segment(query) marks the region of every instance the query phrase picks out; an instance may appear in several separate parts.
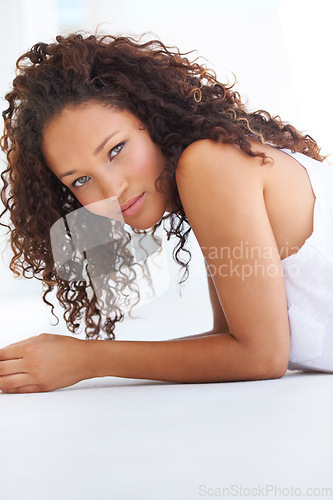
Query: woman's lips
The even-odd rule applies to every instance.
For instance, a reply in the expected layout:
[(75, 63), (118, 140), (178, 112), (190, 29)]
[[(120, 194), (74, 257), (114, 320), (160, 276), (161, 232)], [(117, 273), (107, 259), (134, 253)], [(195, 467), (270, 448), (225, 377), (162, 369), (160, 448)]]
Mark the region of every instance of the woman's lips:
[(144, 197), (145, 193), (143, 193), (143, 194), (130, 200), (125, 204), (121, 207), (121, 211), (124, 216), (131, 216), (136, 214), (140, 208), (142, 204)]

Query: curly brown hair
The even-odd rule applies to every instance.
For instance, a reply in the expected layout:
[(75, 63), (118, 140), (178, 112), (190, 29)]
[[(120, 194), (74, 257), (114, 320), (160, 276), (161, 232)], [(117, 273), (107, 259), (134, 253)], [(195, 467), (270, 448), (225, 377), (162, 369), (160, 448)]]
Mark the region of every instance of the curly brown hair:
[[(175, 179), (175, 172), (180, 155), (192, 142), (202, 139), (211, 139), (219, 142), (237, 144), (248, 156), (260, 156), (265, 163), (265, 153), (254, 153), (251, 149), (249, 138), (299, 152), (322, 161), (318, 144), (308, 135), (303, 135), (292, 126), (262, 110), (250, 112), (231, 85), (220, 83), (213, 72), (195, 60), (190, 62), (189, 53), (183, 54), (176, 48), (166, 47), (161, 41), (153, 40), (146, 42), (123, 36), (84, 35), (76, 33), (66, 37), (58, 36), (53, 44), (38, 43), (17, 60), (17, 75), (13, 82), (13, 89), (6, 96), (9, 106), (3, 113), (4, 133), (1, 139), (1, 147), (7, 156), (8, 166), (2, 174), (4, 185), (1, 191), (1, 199), (5, 207), (1, 217), (8, 212), (10, 216), (10, 225), (4, 224), (9, 230), (13, 256), (9, 266), (16, 275), (40, 279), (44, 285), (43, 301), (53, 307), (46, 297), (57, 286), (57, 298), (65, 310), (64, 317), (71, 332), (75, 333), (84, 315), (87, 338), (99, 338), (102, 329), (113, 340), (115, 323), (125, 317), (116, 300), (117, 292), (123, 292), (126, 284), (132, 291), (136, 275), (122, 274), (121, 284), (109, 298), (113, 303), (112, 311), (102, 325), (102, 313), (90, 279), (80, 281), (61, 279), (56, 272), (51, 249), (50, 228), (58, 220), (81, 206), (68, 188), (62, 184), (48, 168), (42, 155), (41, 144), (44, 128), (68, 105), (75, 106), (92, 100), (131, 112), (139, 119), (167, 159), (166, 165), (156, 184), (164, 179), (170, 187), (173, 206), (172, 212), (164, 216), (151, 230), (153, 235), (162, 222), (168, 238), (173, 235), (179, 238), (172, 255), (184, 271), (182, 282), (188, 277), (191, 254), (186, 245), (191, 229), (182, 206)], [(187, 253), (187, 259), (181, 258), (181, 252)], [(163, 224), (168, 219), (168, 228)]]

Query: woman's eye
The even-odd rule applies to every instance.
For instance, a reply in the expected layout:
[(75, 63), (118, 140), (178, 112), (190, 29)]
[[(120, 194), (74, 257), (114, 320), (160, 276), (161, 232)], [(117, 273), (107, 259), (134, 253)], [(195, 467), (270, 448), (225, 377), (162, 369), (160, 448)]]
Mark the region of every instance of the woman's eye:
[(79, 178), (72, 183), (72, 187), (74, 187), (78, 188), (83, 186), (89, 179), (89, 177), (87, 176), (83, 176)]
[(122, 150), (125, 143), (123, 142), (120, 143), (110, 150), (109, 155), (110, 159), (112, 159), (118, 155), (121, 151)]

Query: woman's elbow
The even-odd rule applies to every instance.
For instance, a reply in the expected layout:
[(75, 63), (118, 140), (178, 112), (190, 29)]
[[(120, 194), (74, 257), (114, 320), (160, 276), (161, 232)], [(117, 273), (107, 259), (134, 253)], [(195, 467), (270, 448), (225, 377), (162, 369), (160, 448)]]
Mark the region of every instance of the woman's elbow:
[(260, 364), (262, 369), (259, 369), (259, 373), (260, 379), (278, 379), (283, 377), (286, 373), (288, 369), (289, 355), (287, 357), (284, 353), (278, 352), (270, 356), (266, 356), (264, 360)]

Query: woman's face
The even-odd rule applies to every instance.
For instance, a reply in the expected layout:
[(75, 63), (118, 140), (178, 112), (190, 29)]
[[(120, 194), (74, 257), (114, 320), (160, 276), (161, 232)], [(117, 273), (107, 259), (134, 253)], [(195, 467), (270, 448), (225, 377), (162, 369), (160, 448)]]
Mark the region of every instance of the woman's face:
[[(128, 111), (122, 111), (94, 102), (90, 102), (74, 107), (67, 107), (47, 126), (43, 135), (42, 150), (46, 163), (51, 170), (73, 193), (80, 203), (95, 213), (120, 220), (137, 229), (148, 229), (160, 220), (166, 210), (170, 209), (168, 194), (156, 191), (155, 182), (165, 165), (166, 160), (160, 149), (151, 139), (149, 134), (143, 127), (138, 119)], [(112, 206), (117, 208), (117, 215), (110, 215), (108, 203), (102, 200), (116, 199)]]

